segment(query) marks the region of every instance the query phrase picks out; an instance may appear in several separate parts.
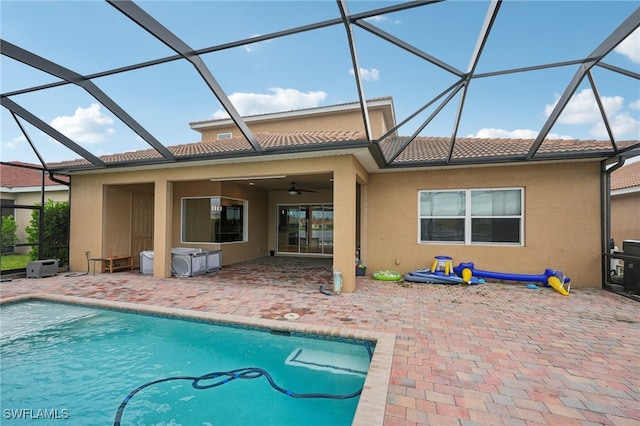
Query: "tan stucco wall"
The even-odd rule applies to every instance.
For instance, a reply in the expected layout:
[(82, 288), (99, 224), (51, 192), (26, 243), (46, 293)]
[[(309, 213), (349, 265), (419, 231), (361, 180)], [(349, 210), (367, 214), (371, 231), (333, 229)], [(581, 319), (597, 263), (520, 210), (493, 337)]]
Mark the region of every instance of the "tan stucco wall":
[[(30, 223), (32, 215), (32, 209), (16, 208), (14, 218), (18, 227), (16, 234), (19, 243), (25, 243), (27, 240), (27, 235), (25, 229)], [(19, 205), (33, 205), (42, 203), (41, 194), (38, 190), (38, 192), (25, 192), (5, 193), (1, 194), (3, 199), (14, 200), (14, 204)], [(57, 190), (55, 191), (45, 191), (45, 203), (49, 200), (56, 202), (61, 202), (68, 201), (69, 195), (68, 190)], [(29, 247), (15, 247), (15, 253), (27, 253), (32, 249)]]
[[(420, 268), (429, 268), (435, 255), (451, 256), (455, 267), (459, 262), (474, 262), (477, 269), (499, 272), (527, 274), (542, 274), (546, 268), (561, 270), (572, 279), (572, 287), (601, 287), (600, 224), (600, 197), (599, 193), (600, 171), (599, 162), (554, 165), (539, 164), (373, 174), (369, 176), (366, 230), (368, 241), (364, 259), (370, 270), (393, 269), (404, 273)], [(442, 189), (496, 188), (502, 187), (525, 187), (525, 245), (521, 247), (505, 246), (473, 246), (418, 243), (418, 190)]]
[[(546, 268), (559, 269), (572, 278), (572, 286), (600, 287), (600, 167), (598, 161), (558, 164), (540, 164), (376, 173), (369, 175), (351, 155), (314, 158), (196, 166), (74, 176), (72, 193), (71, 270), (83, 270), (86, 266), (85, 250), (91, 250), (91, 257), (98, 257), (119, 246), (125, 227), (112, 226), (113, 221), (124, 220), (128, 197), (109, 186), (155, 181), (155, 256), (170, 261), (170, 247), (180, 245), (180, 198), (189, 195), (222, 195), (249, 200), (249, 242), (222, 245), (224, 265), (266, 255), (275, 248), (275, 206), (279, 203), (334, 202), (334, 269), (342, 272), (346, 292), (355, 289), (355, 278), (352, 274), (358, 235), (356, 228), (360, 223), (364, 231), (360, 236), (362, 259), (370, 272), (383, 269), (395, 269), (403, 273), (430, 266), (435, 255), (453, 256), (454, 263), (473, 261), (478, 269), (509, 273), (542, 274)], [(502, 246), (468, 246), (418, 243), (418, 190), (499, 187), (525, 187), (525, 243), (524, 247)], [(287, 199), (284, 192), (270, 194), (227, 182), (210, 182), (211, 178), (306, 173), (333, 173), (334, 189)], [(154, 271), (158, 276), (168, 276), (170, 270)], [(361, 205), (360, 217), (356, 219), (358, 201)], [(202, 248), (218, 248), (214, 244)]]
[[(364, 131), (362, 116), (360, 110), (347, 111), (349, 112), (341, 111), (335, 113), (318, 115), (318, 116), (309, 115), (301, 117), (284, 117), (281, 119), (274, 119), (263, 122), (253, 122), (249, 121), (247, 124), (251, 131), (255, 133), (274, 131), (285, 131), (289, 132), (308, 131)], [(384, 116), (382, 111), (378, 109), (370, 109), (369, 115), (372, 137), (377, 138), (389, 130), (385, 121)], [(233, 123), (232, 125), (221, 126), (214, 129), (201, 129), (202, 135), (202, 141), (207, 141), (216, 140), (218, 134), (231, 133), (234, 137), (242, 135), (239, 130)]]
[[(333, 173), (334, 168), (340, 165), (335, 156), (317, 158), (210, 165), (142, 170), (130, 170), (107, 173), (81, 174), (73, 176), (71, 211), (72, 218), (70, 264), (72, 270), (81, 271), (86, 268), (85, 251), (91, 251), (91, 257), (102, 257), (128, 253), (130, 245), (130, 227), (131, 193), (138, 188), (136, 184), (145, 182), (155, 188), (155, 217), (154, 236), (155, 266), (158, 258), (170, 257), (170, 247), (185, 246), (215, 249), (221, 248), (223, 252), (223, 263), (228, 264), (267, 255), (274, 245), (274, 234), (269, 234), (270, 224), (274, 217), (275, 203), (283, 200), (279, 194), (270, 200), (268, 193), (227, 182), (212, 182), (211, 179), (238, 176), (254, 176), (280, 174)], [(248, 242), (221, 244), (197, 244), (180, 242), (180, 210), (181, 198), (185, 196), (211, 196), (220, 195), (247, 200), (249, 204), (249, 238)], [(319, 193), (293, 197), (290, 202), (301, 202), (331, 199), (327, 194)], [(170, 275), (170, 270), (165, 269), (157, 274)], [(353, 162), (349, 155), (346, 161)], [(166, 219), (168, 226), (163, 226)]]
[(639, 192), (617, 195), (611, 197), (611, 235), (621, 252), (623, 248), (623, 240), (640, 240), (640, 190)]
[[(172, 247), (193, 247), (207, 249), (221, 249), (223, 253), (223, 264), (234, 263), (258, 257), (267, 255), (268, 251), (267, 234), (267, 215), (268, 195), (263, 191), (227, 182), (189, 181), (189, 182), (176, 182), (173, 187), (172, 238)], [(248, 241), (219, 244), (200, 244), (181, 241), (181, 203), (183, 197), (198, 197), (201, 196), (222, 196), (247, 201), (249, 214), (247, 227), (248, 231)]]

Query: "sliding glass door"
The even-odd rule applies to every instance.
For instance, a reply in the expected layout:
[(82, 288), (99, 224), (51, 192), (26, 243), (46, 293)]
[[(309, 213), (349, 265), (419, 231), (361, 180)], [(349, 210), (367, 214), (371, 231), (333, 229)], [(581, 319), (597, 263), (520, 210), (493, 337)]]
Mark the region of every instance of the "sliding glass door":
[(278, 205), (278, 216), (277, 249), (278, 253), (313, 254), (329, 255), (333, 253), (333, 204), (310, 204), (306, 205)]

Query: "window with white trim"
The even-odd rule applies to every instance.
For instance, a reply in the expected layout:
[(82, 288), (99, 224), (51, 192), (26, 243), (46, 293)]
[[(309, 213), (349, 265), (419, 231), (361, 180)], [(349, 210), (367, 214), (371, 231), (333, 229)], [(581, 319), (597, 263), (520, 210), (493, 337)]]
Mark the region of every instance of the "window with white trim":
[(183, 243), (218, 243), (239, 242), (247, 240), (247, 201), (223, 197), (198, 197), (196, 198), (183, 198), (181, 219), (182, 225), (181, 239)]
[(441, 242), (467, 244), (489, 244), (522, 245), (524, 241), (524, 188), (506, 188), (504, 189), (480, 189), (425, 191), (419, 191), (419, 242), (424, 243)]

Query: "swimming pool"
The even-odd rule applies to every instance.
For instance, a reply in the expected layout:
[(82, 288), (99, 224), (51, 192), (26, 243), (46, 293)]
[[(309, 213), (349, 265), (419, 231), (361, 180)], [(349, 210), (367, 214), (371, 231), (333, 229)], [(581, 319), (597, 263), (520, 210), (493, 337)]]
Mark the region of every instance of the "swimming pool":
[[(217, 378), (205, 377), (199, 384), (209, 389), (194, 389), (191, 380), (168, 380), (145, 387), (128, 401), (121, 414), (123, 424), (325, 424), (351, 424), (360, 397), (340, 399), (326, 398), (292, 398), (287, 392), (295, 394), (319, 393), (342, 396), (357, 392), (362, 388), (369, 365), (369, 355), (365, 342), (372, 343), (362, 338), (349, 341), (328, 336), (313, 339), (304, 331), (315, 327), (278, 322), (277, 327), (264, 330), (238, 323), (231, 327), (202, 322), (216, 316), (204, 314), (187, 317), (184, 311), (165, 309), (164, 314), (179, 314), (180, 320), (133, 313), (90, 309), (84, 306), (61, 305), (37, 300), (26, 303), (2, 305), (2, 390), (3, 424), (24, 422), (17, 417), (45, 416), (74, 419), (92, 424), (112, 424), (124, 399), (138, 387), (160, 379), (179, 377), (198, 377), (214, 372), (223, 373), (246, 367), (258, 367), (269, 375), (256, 375), (256, 370), (238, 373), (238, 377), (224, 384), (218, 383), (229, 378), (223, 374)], [(286, 392), (278, 392), (269, 382), (269, 378)]]

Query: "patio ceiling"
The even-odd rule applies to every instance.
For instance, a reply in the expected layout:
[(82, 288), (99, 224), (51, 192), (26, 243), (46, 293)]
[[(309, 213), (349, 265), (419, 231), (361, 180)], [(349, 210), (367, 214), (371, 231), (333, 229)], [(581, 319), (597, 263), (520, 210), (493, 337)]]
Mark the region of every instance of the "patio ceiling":
[[(243, 151), (238, 156), (265, 155), (264, 148), (231, 101), (228, 93), (218, 81), (215, 71), (203, 58), (207, 55), (216, 55), (231, 49), (331, 28), (342, 28), (343, 39), (353, 70), (361, 70), (360, 57), (356, 48), (356, 31), (367, 33), (427, 63), (450, 77), (453, 83), (438, 90), (438, 94), (419, 100), (421, 105), (379, 139), (373, 139), (363, 78), (360, 72), (354, 72), (352, 84), (360, 106), (366, 145), (380, 168), (393, 167), (415, 140), (429, 131), (429, 126), (454, 100), (458, 101), (447, 142), (445, 165), (451, 163), (458, 143), (462, 116), (474, 113), (466, 110), (469, 90), (476, 81), (517, 74), (521, 75), (547, 69), (572, 68), (572, 76), (559, 95), (557, 102), (540, 127), (537, 134), (525, 151), (513, 156), (511, 162), (536, 160), (543, 143), (578, 89), (586, 84), (594, 94), (611, 147), (604, 154), (610, 158), (640, 146), (636, 139), (621, 144), (612, 131), (612, 116), (608, 115), (597, 85), (593, 69), (602, 69), (638, 84), (640, 73), (605, 62), (607, 55), (640, 26), (640, 8), (636, 8), (607, 36), (584, 56), (568, 60), (540, 63), (529, 66), (478, 72), (478, 66), (496, 23), (500, 20), (502, 0), (488, 1), (467, 67), (461, 69), (382, 29), (370, 18), (391, 15), (407, 11), (433, 7), (444, 0), (412, 1), (350, 13), (347, 0), (336, 0), (335, 17), (256, 36), (196, 49), (171, 30), (169, 24), (165, 24), (145, 10), (145, 3), (139, 5), (131, 1), (106, 0), (108, 4), (120, 13), (123, 21), (130, 20), (174, 53), (170, 55), (86, 74), (76, 71), (37, 54), (9, 40), (1, 39), (0, 49), (3, 56), (43, 72), (55, 78), (52, 82), (5, 92), (0, 95), (1, 104), (13, 117), (45, 169), (52, 169), (32, 141), (24, 122), (38, 129), (90, 163), (80, 168), (114, 168), (139, 164), (159, 164), (202, 160), (202, 157), (177, 158), (167, 144), (154, 135), (126, 108), (100, 88), (96, 80), (178, 62), (192, 66), (201, 80), (233, 121), (250, 147), (250, 153)], [(56, 130), (35, 112), (18, 102), (21, 96), (46, 92), (68, 85), (78, 86), (107, 109), (158, 154), (150, 161), (133, 159), (124, 164), (107, 162), (72, 138)], [(393, 145), (393, 150), (383, 149), (385, 142), (403, 132), (410, 120), (414, 123), (410, 136)], [(567, 159), (567, 153), (544, 154), (544, 159)], [(480, 157), (467, 160), (465, 164), (486, 163), (491, 157)], [(299, 147), (292, 146), (276, 153), (296, 153)], [(426, 160), (412, 163), (414, 167), (434, 165)], [(190, 7), (186, 2), (175, 13)], [(398, 74), (395, 79), (401, 84), (404, 76)], [(211, 153), (210, 158), (215, 159), (217, 154)]]

